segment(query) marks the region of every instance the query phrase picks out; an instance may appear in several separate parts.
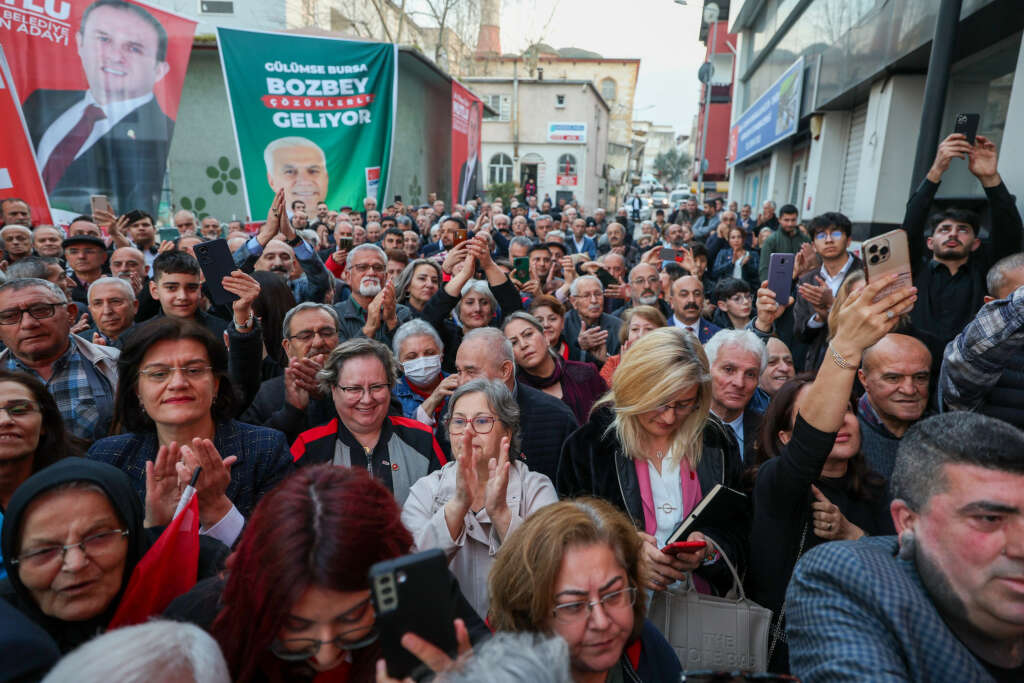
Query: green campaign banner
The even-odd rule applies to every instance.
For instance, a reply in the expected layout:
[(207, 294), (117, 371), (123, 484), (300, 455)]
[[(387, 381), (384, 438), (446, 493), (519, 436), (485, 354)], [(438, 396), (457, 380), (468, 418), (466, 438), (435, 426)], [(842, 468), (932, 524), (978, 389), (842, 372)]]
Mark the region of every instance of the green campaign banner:
[(387, 44), (256, 31), (217, 28), (220, 55), (237, 142), (249, 215), (258, 221), (265, 214), (278, 190), (284, 188), (287, 211), (292, 214), (294, 201), (302, 201), (310, 215), (319, 201), (326, 201), (333, 210), (347, 205), (361, 210), (364, 197), (373, 197), (383, 206), (391, 159), (397, 79), (397, 46)]

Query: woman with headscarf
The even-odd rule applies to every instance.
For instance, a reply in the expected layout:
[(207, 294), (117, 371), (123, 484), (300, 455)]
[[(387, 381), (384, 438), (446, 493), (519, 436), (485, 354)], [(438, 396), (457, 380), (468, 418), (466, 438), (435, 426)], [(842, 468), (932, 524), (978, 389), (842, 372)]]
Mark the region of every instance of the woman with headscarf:
[[(33, 475), (16, 490), (7, 508), (1, 543), (8, 578), (0, 584), (0, 596), (48, 633), (64, 654), (105, 630), (118, 609), (132, 573), (159, 530), (146, 532), (142, 500), (134, 491), (127, 475), (111, 465), (80, 458), (67, 458)], [(199, 577), (209, 576), (227, 553), (223, 545), (206, 540), (200, 556)]]

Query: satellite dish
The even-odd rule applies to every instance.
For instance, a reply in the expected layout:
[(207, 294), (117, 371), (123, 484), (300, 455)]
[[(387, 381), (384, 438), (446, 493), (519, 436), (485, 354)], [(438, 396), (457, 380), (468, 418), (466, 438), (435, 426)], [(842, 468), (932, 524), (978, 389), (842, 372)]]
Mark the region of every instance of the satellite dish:
[(720, 10), (718, 5), (712, 2), (705, 5), (703, 12), (703, 19), (705, 23), (711, 24), (717, 21), (720, 14)]
[(714, 74), (714, 69), (713, 64), (709, 62), (704, 62), (698, 70), (698, 78), (703, 84), (709, 84)]

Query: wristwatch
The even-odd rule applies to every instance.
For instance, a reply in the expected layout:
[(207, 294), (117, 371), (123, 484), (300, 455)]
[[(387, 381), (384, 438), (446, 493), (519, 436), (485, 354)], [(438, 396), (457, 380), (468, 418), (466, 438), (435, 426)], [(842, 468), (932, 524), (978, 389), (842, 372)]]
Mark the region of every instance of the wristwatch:
[(251, 311), (247, 319), (243, 325), (239, 326), (237, 322), (233, 319), (232, 321), (234, 325), (236, 330), (241, 333), (248, 332), (252, 331), (255, 316), (253, 311)]
[(301, 237), (297, 234), (292, 240), (287, 240), (287, 244), (293, 248), (299, 246), (303, 241)]

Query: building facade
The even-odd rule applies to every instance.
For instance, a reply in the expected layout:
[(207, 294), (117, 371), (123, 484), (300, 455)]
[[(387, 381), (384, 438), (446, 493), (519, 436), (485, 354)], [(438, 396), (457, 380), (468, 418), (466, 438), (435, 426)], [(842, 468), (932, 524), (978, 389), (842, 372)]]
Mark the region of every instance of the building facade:
[[(704, 193), (707, 197), (726, 196), (729, 188), (728, 181), (729, 173), (727, 160), (735, 62), (736, 36), (730, 33), (728, 28), (729, 0), (722, 0), (716, 3), (719, 9), (718, 19), (710, 24), (703, 18), (699, 30), (699, 39), (706, 47), (705, 62), (711, 64), (713, 68), (709, 84), (701, 83), (699, 104), (694, 135), (694, 149), (691, 191), (696, 194)], [(697, 182), (700, 177), (700, 153), (703, 141), (705, 165), (703, 176), (704, 188), (698, 187)], [(707, 121), (707, 132), (703, 129)]]
[(553, 202), (560, 198), (575, 198), (589, 211), (599, 206), (607, 207), (609, 197), (606, 176), (610, 109), (591, 81), (568, 80), (484, 78), (480, 77), (462, 80), (474, 93), (489, 104), (496, 114), (484, 116), (481, 133), (481, 154), (485, 171), (483, 187), (509, 182), (522, 186), (529, 177), (536, 181), (539, 198), (549, 195)]
[[(756, 206), (766, 199), (798, 205), (803, 218), (837, 209), (852, 218), (858, 238), (900, 226), (909, 196), (932, 39), (940, 3), (933, 0), (769, 0), (731, 0), (727, 30), (736, 35), (738, 59), (730, 135), (730, 199)], [(955, 115), (962, 112), (981, 114), (979, 133), (993, 140), (1000, 152), (1000, 171), (1010, 191), (1024, 197), (1024, 127), (1009, 124), (1024, 121), (1024, 89), (1013, 78), (1024, 62), (1021, 44), (1024, 15), (1018, 0), (963, 0), (953, 66), (942, 116), (944, 135), (953, 131)], [(982, 188), (963, 163), (955, 160), (938, 190), (937, 201), (980, 207), (984, 198)]]

